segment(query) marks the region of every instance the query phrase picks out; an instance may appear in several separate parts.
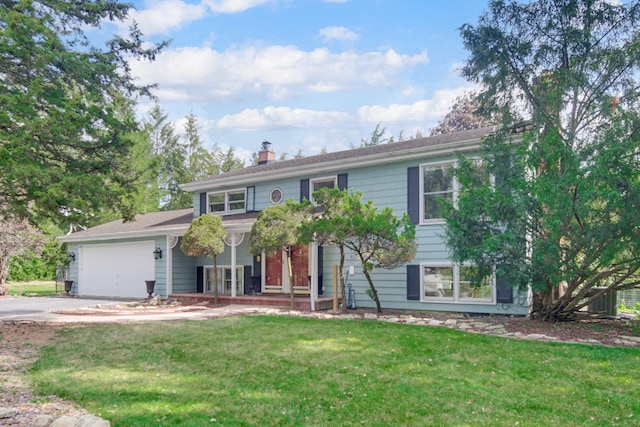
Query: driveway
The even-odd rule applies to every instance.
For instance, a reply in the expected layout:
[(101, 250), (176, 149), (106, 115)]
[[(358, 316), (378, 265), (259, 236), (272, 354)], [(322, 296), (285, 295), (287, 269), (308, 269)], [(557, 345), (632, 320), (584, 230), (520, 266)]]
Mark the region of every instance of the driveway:
[(28, 297), (24, 298), (0, 298), (0, 322), (17, 321), (33, 321), (67, 323), (113, 323), (137, 321), (145, 322), (163, 320), (179, 320), (183, 319), (200, 320), (212, 317), (243, 314), (254, 314), (260, 312), (267, 312), (273, 308), (267, 307), (257, 307), (238, 305), (234, 305), (212, 308), (201, 306), (183, 307), (153, 307), (148, 310), (140, 310), (141, 307), (130, 307), (122, 300), (87, 298), (53, 297)]
[(13, 298), (9, 297), (7, 298), (0, 298), (0, 321), (31, 320), (52, 320), (52, 311), (63, 310), (84, 307), (91, 307), (100, 304), (115, 304), (123, 301), (103, 299), (93, 299), (61, 297), (25, 297)]

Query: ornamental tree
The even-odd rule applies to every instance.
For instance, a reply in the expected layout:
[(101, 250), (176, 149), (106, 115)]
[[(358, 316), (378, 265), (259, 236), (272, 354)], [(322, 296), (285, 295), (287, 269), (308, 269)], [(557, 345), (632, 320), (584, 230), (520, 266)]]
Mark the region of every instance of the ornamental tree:
[(314, 217), (313, 220), (302, 224), (301, 231), (303, 241), (308, 242), (314, 241), (321, 245), (334, 245), (338, 247), (339, 251), (339, 265), (338, 270), (343, 312), (347, 311), (347, 300), (344, 273), (345, 251), (345, 246), (347, 239), (351, 236), (353, 231), (350, 227), (350, 222), (346, 216), (344, 200), (349, 194), (344, 190), (323, 188), (313, 193), (313, 199), (321, 206), (322, 210), (321, 215)]
[(410, 261), (415, 257), (417, 246), (415, 240), (415, 227), (405, 213), (400, 219), (394, 215), (392, 208), (387, 207), (378, 212), (372, 201), (362, 202), (362, 192), (352, 192), (348, 190), (324, 189), (314, 193), (314, 197), (320, 204), (324, 211), (321, 216), (314, 217), (313, 221), (302, 229), (306, 238), (313, 235), (318, 243), (335, 244), (340, 248), (340, 268), (343, 302), (346, 302), (343, 277), (344, 253), (345, 248), (356, 254), (361, 263), (363, 271), (369, 285), (369, 296), (374, 300), (378, 312), (382, 312), (379, 296), (371, 276), (372, 271), (376, 268), (393, 269)]
[(182, 239), (181, 245), (181, 249), (186, 255), (193, 256), (204, 256), (212, 258), (213, 262), (214, 288), (214, 303), (218, 304), (218, 283), (217, 260), (217, 255), (223, 253), (225, 248), (224, 237), (226, 236), (226, 232), (223, 226), (221, 217), (213, 214), (204, 214), (193, 220), (187, 231)]
[(132, 98), (148, 94), (149, 87), (138, 85), (130, 73), (128, 60), (153, 60), (164, 44), (146, 47), (139, 30), (134, 25), (127, 37), (115, 36), (102, 48), (93, 43), (85, 33), (102, 26), (105, 21), (117, 21), (125, 19), (132, 5), (115, 1), (3, 0), (0, 9), (0, 166), (0, 206), (5, 214), (35, 217), (47, 217), (62, 222), (81, 223), (91, 213), (105, 207), (114, 207), (128, 220), (136, 213), (122, 200), (130, 190), (130, 181), (127, 175), (126, 159), (133, 142), (127, 135), (138, 128), (131, 116), (118, 114), (120, 97)]
[(270, 206), (259, 213), (252, 227), (249, 239), (249, 249), (253, 255), (271, 255), (279, 250), (283, 251), (286, 255), (290, 287), (290, 301), (291, 309), (295, 308), (294, 280), (293, 275), (292, 256), (294, 248), (304, 242), (300, 229), (302, 224), (309, 221), (312, 213), (311, 203), (306, 200), (298, 204), (290, 199), (281, 205)]
[(446, 210), (448, 244), (456, 261), (475, 263), (480, 274), (504, 275), (515, 288), (531, 287), (534, 295), (533, 314), (544, 320), (561, 320), (575, 317), (583, 307), (606, 292), (640, 286), (640, 226), (636, 213), (640, 205), (640, 97), (638, 75), (640, 60), (640, 5), (638, 1), (616, 4), (606, 1), (584, 0), (541, 0), (523, 3), (492, 0), (476, 26), (466, 24), (460, 29), (465, 47), (471, 52), (462, 74), (485, 88), (479, 95), (480, 111), (501, 116), (501, 130), (483, 142), (483, 161), (495, 179), (495, 184), (473, 185), (472, 169), (467, 162), (458, 170), (462, 188), (457, 207), (450, 204)]

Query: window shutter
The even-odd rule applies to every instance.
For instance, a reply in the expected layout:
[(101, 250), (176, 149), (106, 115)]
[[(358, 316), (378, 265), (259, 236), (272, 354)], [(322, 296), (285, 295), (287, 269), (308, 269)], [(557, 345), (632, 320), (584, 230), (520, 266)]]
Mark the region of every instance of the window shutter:
[(206, 193), (202, 192), (204, 193), (200, 193), (200, 215), (203, 215), (207, 213), (207, 198)]
[(199, 293), (204, 293), (204, 269), (201, 265), (197, 267), (196, 278), (196, 292)]
[(348, 175), (349, 174), (346, 173), (342, 174), (338, 174), (337, 177), (337, 182), (338, 188), (339, 190), (343, 190), (347, 188), (348, 182)]
[(407, 300), (420, 300), (420, 265), (407, 265)]
[(323, 248), (322, 246), (318, 246), (317, 251), (317, 260), (318, 282), (318, 295), (322, 295), (323, 293)]
[(246, 189), (246, 212), (254, 212), (255, 210), (255, 186), (248, 186)]
[(262, 291), (261, 286), (261, 263), (259, 260), (258, 256), (253, 256), (253, 275), (251, 276), (252, 284), (253, 289), (254, 293), (259, 293)]
[(497, 303), (505, 304), (509, 304), (513, 303), (513, 288), (510, 286), (508, 278), (504, 275), (498, 274), (496, 277), (496, 285), (497, 299)]
[(419, 172), (420, 168), (417, 166), (415, 167), (409, 167), (407, 170), (407, 212), (413, 224), (420, 224), (420, 200), (419, 187), (420, 189), (419, 180)]
[(300, 180), (300, 199), (301, 203), (304, 199), (310, 200), (309, 189), (309, 179), (304, 179)]
[(244, 266), (243, 271), (244, 290), (244, 294), (251, 294), (253, 289), (252, 276), (252, 266), (248, 265), (250, 266)]

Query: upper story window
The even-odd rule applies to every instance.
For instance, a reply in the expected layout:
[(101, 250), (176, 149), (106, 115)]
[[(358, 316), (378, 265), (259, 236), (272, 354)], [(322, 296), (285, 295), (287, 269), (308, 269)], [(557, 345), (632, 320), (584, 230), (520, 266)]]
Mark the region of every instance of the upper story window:
[[(457, 165), (453, 162), (445, 163), (425, 165), (422, 168), (422, 180), (421, 185), (422, 191), (421, 210), (423, 223), (436, 223), (442, 221), (442, 213), (440, 207), (439, 200), (442, 199), (456, 203), (460, 192), (462, 188), (454, 172)], [(472, 159), (474, 168), (473, 179), (478, 185), (493, 181), (490, 177), (483, 162), (479, 159)]]
[(237, 213), (246, 211), (246, 189), (239, 189), (237, 190), (231, 190), (223, 192), (212, 193), (208, 193), (208, 204), (210, 213), (223, 214)]
[[(313, 198), (313, 193), (323, 188), (333, 189), (337, 187), (337, 179), (334, 175), (334, 177), (329, 177), (313, 179), (310, 180), (310, 194)], [(315, 203), (312, 197), (311, 203)]]
[(423, 174), (422, 187), (422, 192), (423, 196), (422, 203), (423, 221), (430, 222), (440, 220), (442, 217), (439, 204), (439, 199), (443, 198), (450, 201), (454, 200), (454, 193), (455, 186), (453, 170), (455, 165), (454, 163), (444, 163), (446, 164), (428, 165), (424, 166), (422, 170)]

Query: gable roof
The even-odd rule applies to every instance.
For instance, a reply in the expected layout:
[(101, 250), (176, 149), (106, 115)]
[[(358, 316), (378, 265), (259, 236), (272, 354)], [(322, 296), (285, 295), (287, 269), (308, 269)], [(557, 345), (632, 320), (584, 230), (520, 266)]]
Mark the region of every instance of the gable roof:
[(434, 154), (459, 152), (479, 147), (481, 139), (496, 131), (494, 127), (483, 128), (397, 142), (364, 147), (348, 150), (294, 159), (271, 162), (261, 165), (254, 165), (180, 185), (184, 191), (196, 191), (205, 190), (216, 186), (233, 185), (240, 185), (264, 179), (284, 178), (299, 175), (302, 169), (307, 174), (318, 172), (329, 172), (335, 170), (344, 170), (351, 167), (372, 165), (423, 156), (428, 153)]
[(134, 237), (154, 236), (172, 234), (183, 234), (192, 222), (193, 218), (193, 208), (182, 209), (169, 211), (150, 212), (136, 215), (133, 221), (126, 222), (121, 219), (113, 221), (60, 237), (59, 240), (63, 242), (69, 242), (95, 240), (103, 240), (118, 239)]

